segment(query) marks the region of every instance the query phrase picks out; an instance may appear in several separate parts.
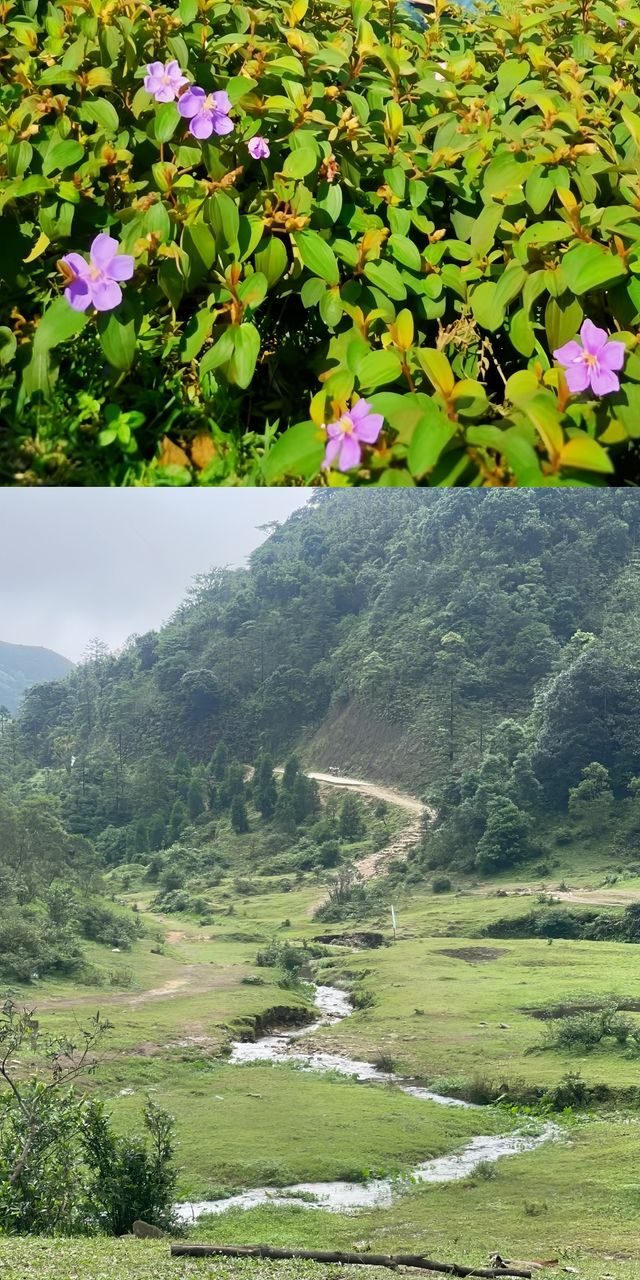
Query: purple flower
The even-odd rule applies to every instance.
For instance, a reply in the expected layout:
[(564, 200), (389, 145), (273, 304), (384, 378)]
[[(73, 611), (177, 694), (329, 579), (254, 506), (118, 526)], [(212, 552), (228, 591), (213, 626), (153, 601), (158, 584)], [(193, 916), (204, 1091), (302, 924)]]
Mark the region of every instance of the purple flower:
[(145, 90), (153, 96), (157, 102), (164, 103), (173, 101), (177, 98), (179, 89), (188, 83), (188, 78), (183, 75), (176, 59), (164, 64), (159, 61), (146, 65), (147, 74), (143, 82)]
[(569, 391), (573, 394), (583, 392), (590, 386), (595, 395), (601, 396), (618, 391), (620, 387), (619, 379), (614, 371), (623, 368), (626, 350), (623, 342), (611, 341), (607, 332), (595, 326), (588, 318), (583, 324), (580, 331), (581, 344), (576, 340), (569, 341), (553, 352), (554, 358), (565, 367), (565, 377)]
[(267, 139), (259, 135), (254, 135), (248, 142), (248, 149), (251, 156), (254, 160), (268, 158), (270, 154), (270, 150)]
[(361, 398), (353, 408), (341, 416), (339, 420), (326, 426), (328, 439), (322, 467), (329, 468), (337, 459), (339, 471), (347, 471), (360, 463), (362, 454), (361, 443), (372, 444), (376, 442), (384, 421), (383, 415), (373, 413), (371, 405)]
[(235, 128), (229, 116), (232, 104), (226, 92), (222, 91), (207, 95), (202, 88), (194, 86), (181, 95), (178, 101), (178, 111), (182, 116), (190, 119), (189, 131), (195, 138), (203, 140), (209, 138), (213, 132), (220, 136), (230, 133)]
[(122, 299), (122, 291), (118, 282), (130, 279), (134, 273), (135, 265), (133, 257), (118, 253), (119, 243), (106, 233), (101, 233), (92, 241), (89, 264), (79, 253), (70, 253), (60, 260), (69, 268), (74, 277), (64, 292), (64, 296), (75, 311), (85, 311), (91, 303), (97, 311), (109, 311), (118, 306)]

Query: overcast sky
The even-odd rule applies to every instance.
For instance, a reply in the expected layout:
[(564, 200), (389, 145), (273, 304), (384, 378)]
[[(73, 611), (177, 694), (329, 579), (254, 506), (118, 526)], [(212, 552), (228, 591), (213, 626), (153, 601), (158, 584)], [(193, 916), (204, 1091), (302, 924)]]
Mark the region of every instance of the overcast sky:
[(77, 661), (91, 638), (98, 636), (115, 649), (130, 635), (158, 627), (179, 604), (193, 576), (217, 566), (241, 567), (249, 553), (269, 535), (257, 527), (271, 521), (283, 521), (310, 498), (311, 490), (199, 489), (3, 489), (0, 506), (0, 641), (45, 646)]

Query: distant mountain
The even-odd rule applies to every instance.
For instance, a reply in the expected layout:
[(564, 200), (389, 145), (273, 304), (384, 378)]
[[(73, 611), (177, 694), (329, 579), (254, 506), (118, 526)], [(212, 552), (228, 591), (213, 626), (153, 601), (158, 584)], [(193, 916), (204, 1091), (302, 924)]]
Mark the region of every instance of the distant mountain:
[(13, 714), (17, 710), (24, 691), (35, 684), (60, 679), (73, 669), (74, 664), (66, 658), (56, 652), (40, 647), (12, 644), (0, 641), (0, 706), (4, 705)]

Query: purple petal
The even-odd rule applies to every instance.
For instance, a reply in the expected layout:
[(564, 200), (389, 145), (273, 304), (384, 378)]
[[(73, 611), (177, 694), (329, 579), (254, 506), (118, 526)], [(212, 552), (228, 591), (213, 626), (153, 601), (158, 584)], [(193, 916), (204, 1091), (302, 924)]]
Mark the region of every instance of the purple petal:
[(327, 427), (327, 433), (329, 438), (336, 438), (342, 436), (343, 432), (340, 421), (331, 423)]
[(576, 394), (586, 390), (589, 385), (590, 379), (590, 370), (585, 361), (573, 364), (565, 370), (565, 377), (569, 390), (572, 394)]
[(232, 110), (232, 104), (228, 94), (224, 91), (218, 91), (212, 94), (212, 100), (215, 110), (227, 115)]
[(154, 95), (157, 102), (163, 103), (170, 102), (175, 100), (175, 88), (170, 84), (160, 84), (158, 88), (154, 91)]
[(85, 281), (76, 280), (64, 290), (64, 295), (71, 308), (77, 311), (85, 311), (89, 305), (91, 300), (91, 296), (88, 285)]
[(356, 423), (371, 412), (372, 407), (366, 400), (361, 398), (349, 412), (349, 415), (353, 422)]
[(133, 276), (135, 269), (135, 262), (132, 256), (125, 254), (117, 254), (109, 266), (108, 273), (111, 279), (117, 281), (125, 281), (129, 279)]
[(359, 422), (355, 424), (355, 432), (358, 440), (365, 443), (375, 443), (383, 426), (384, 419), (383, 415), (371, 413), (364, 418)]
[(590, 369), (590, 379), (592, 390), (596, 395), (601, 396), (617, 392), (620, 388), (620, 383), (616, 373), (609, 369), (600, 366)]
[(91, 299), (97, 311), (108, 311), (113, 309), (118, 306), (122, 299), (122, 290), (117, 282), (109, 280), (94, 282), (91, 289)]
[(205, 96), (204, 90), (196, 86), (194, 86), (181, 95), (178, 101), (178, 111), (184, 117), (191, 118), (201, 111)]
[(118, 241), (113, 238), (106, 233), (100, 233), (92, 242), (90, 253), (92, 264), (101, 269), (106, 271), (119, 248)]
[(234, 125), (228, 116), (216, 111), (213, 114), (212, 125), (213, 129), (218, 136), (222, 136), (228, 134), (233, 131)]
[(144, 89), (150, 94), (153, 95), (162, 87), (162, 80), (160, 75), (150, 75), (145, 77), (143, 84)]
[(342, 446), (342, 436), (340, 435), (328, 440), (322, 465), (324, 469), (330, 467), (337, 457)]
[(176, 59), (168, 61), (164, 69), (166, 74), (173, 78), (176, 74), (181, 75), (179, 65)]
[(190, 125), (189, 130), (193, 137), (203, 140), (209, 138), (214, 129), (214, 125), (210, 114), (201, 110), (192, 120)]
[(626, 349), (624, 343), (612, 341), (600, 352), (599, 359), (600, 366), (611, 370), (617, 370), (622, 369), (626, 354)]
[(146, 69), (149, 77), (157, 78), (163, 74), (164, 70), (163, 62), (157, 61), (150, 64), (147, 64)]
[(580, 331), (580, 336), (586, 350), (589, 354), (598, 355), (609, 339), (609, 335), (606, 331), (595, 326), (591, 320), (586, 319), (583, 324)]
[(352, 433), (344, 436), (340, 454), (339, 465), (340, 471), (345, 472), (358, 465), (361, 459), (361, 450), (357, 439)]
[(270, 150), (266, 139), (259, 135), (256, 135), (247, 142), (248, 150), (253, 159), (267, 158), (270, 154)]
[(73, 252), (65, 255), (62, 259), (76, 274), (81, 280), (89, 275), (90, 267), (86, 260), (78, 253)]
[(583, 355), (583, 348), (577, 341), (573, 340), (568, 342), (561, 347), (553, 351), (553, 356), (560, 364), (567, 365), (572, 364), (574, 361), (581, 360)]

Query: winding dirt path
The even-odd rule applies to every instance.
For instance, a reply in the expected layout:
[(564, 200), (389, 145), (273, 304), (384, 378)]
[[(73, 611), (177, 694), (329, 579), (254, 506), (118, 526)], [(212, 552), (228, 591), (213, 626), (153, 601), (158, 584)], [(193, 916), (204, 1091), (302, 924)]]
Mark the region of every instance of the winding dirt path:
[(355, 865), (363, 879), (368, 880), (380, 874), (391, 860), (404, 859), (420, 839), (424, 814), (435, 817), (435, 811), (416, 799), (402, 792), (364, 780), (328, 773), (306, 771), (307, 775), (323, 785), (332, 785), (356, 791), (362, 794), (388, 803), (404, 809), (413, 815), (412, 819), (402, 831), (396, 834), (384, 848), (357, 861)]

